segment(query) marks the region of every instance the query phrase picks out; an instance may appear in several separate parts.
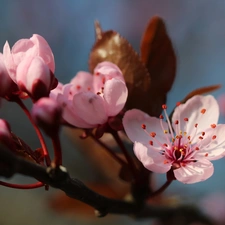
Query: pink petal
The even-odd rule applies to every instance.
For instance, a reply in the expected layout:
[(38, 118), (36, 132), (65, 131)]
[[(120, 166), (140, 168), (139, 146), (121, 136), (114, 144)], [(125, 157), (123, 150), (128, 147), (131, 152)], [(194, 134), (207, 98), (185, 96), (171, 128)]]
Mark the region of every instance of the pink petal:
[(50, 70), (54, 73), (55, 71), (55, 67), (54, 56), (50, 47), (46, 40), (41, 36), (37, 34), (34, 34), (30, 39), (34, 44), (37, 49), (38, 55), (36, 56), (40, 56), (48, 66)]
[(81, 92), (75, 95), (74, 94), (73, 102), (73, 106), (76, 112), (76, 114), (86, 122), (93, 125), (103, 124), (107, 121), (108, 117), (104, 106), (104, 102), (101, 96), (99, 96), (91, 92)]
[(126, 102), (128, 94), (128, 91), (125, 83), (120, 80), (113, 78), (112, 80), (108, 80), (105, 84), (104, 89), (104, 95), (105, 103), (108, 115), (109, 116), (114, 116), (118, 114), (123, 108)]
[[(211, 95), (203, 96), (197, 95), (199, 96), (195, 96), (190, 99), (184, 104), (182, 104), (175, 109), (172, 120), (174, 125), (174, 123), (177, 119), (179, 122), (181, 132), (182, 131), (186, 131), (188, 135), (193, 136), (196, 130), (195, 126), (196, 122), (198, 125), (197, 129), (198, 133), (205, 131), (208, 128), (210, 128), (211, 124), (217, 124), (219, 117), (219, 107), (217, 102), (215, 98)], [(201, 112), (202, 109), (206, 109), (206, 111), (203, 115)], [(184, 121), (184, 118), (188, 118), (189, 121), (187, 122)]]
[(62, 114), (63, 119), (69, 123), (70, 124), (77, 127), (82, 128), (90, 128), (95, 127), (92, 125), (87, 123), (76, 114), (76, 111), (71, 100), (69, 100), (64, 96), (62, 94), (58, 94), (57, 99), (57, 100), (63, 107), (63, 116)]
[(137, 142), (135, 142), (134, 147), (134, 152), (137, 157), (142, 163), (144, 166), (144, 167), (153, 172), (160, 173), (165, 173), (169, 171), (171, 167), (171, 163), (170, 162), (166, 163), (165, 159), (166, 159), (157, 149), (151, 146), (147, 147), (141, 143)]
[[(154, 145), (154, 147), (161, 149), (161, 145), (157, 144), (159, 143), (164, 144), (164, 143), (168, 143), (166, 134), (164, 134), (164, 130), (162, 128), (160, 124), (160, 119), (153, 117), (151, 117), (147, 114), (137, 109), (133, 109), (126, 112), (123, 119), (123, 125), (126, 133), (129, 138), (132, 142), (140, 142), (148, 146), (149, 145), (149, 141), (153, 141)], [(165, 121), (161, 121), (165, 130), (168, 130), (168, 126), (166, 122)], [(156, 136), (157, 137), (153, 138), (149, 135), (152, 131), (156, 133)], [(142, 125), (146, 125), (146, 130), (143, 130)]]
[(75, 76), (70, 82), (71, 85), (72, 83), (71, 93), (72, 91), (73, 95), (79, 92), (84, 91), (93, 91), (93, 75), (90, 74), (90, 73), (82, 71), (79, 71)]
[[(209, 160), (214, 160), (219, 159), (225, 156), (225, 135), (224, 137), (225, 125), (223, 124), (219, 124), (221, 125), (217, 125), (215, 129), (210, 128), (204, 133), (206, 133), (203, 139), (204, 140), (199, 140), (198, 145), (200, 145), (200, 148), (194, 158), (205, 157)], [(214, 140), (211, 138), (215, 135), (216, 135), (216, 139)]]
[(124, 78), (122, 73), (120, 69), (114, 64), (110, 62), (101, 62), (103, 63), (99, 63), (94, 70), (93, 79), (94, 79), (93, 83), (94, 89), (95, 92), (99, 92), (104, 85), (107, 80), (111, 80), (112, 78), (116, 78), (124, 82)]
[(3, 48), (3, 54), (4, 62), (8, 71), (9, 74), (11, 78), (15, 83), (16, 81), (16, 70), (17, 66), (14, 61), (13, 57), (11, 53), (10, 47), (7, 41), (6, 42)]
[(176, 179), (183, 183), (189, 184), (198, 182), (203, 181), (207, 179), (213, 175), (214, 169), (213, 164), (209, 161), (205, 159), (203, 159), (196, 162), (189, 163), (184, 166), (180, 167), (179, 169), (175, 169), (174, 172)]

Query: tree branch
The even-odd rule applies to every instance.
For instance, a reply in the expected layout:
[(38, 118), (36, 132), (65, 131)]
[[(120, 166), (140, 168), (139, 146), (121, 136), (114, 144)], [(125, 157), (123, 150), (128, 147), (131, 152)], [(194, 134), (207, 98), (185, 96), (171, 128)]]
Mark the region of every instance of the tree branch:
[(16, 155), (9, 150), (4, 146), (0, 144), (0, 176), (6, 177), (8, 178), (18, 173), (27, 176), (35, 178), (40, 181), (52, 187), (60, 189), (65, 192), (66, 195), (70, 197), (81, 201), (91, 206), (96, 209), (96, 216), (102, 217), (109, 213), (116, 214), (134, 215), (137, 218), (157, 218), (164, 219), (173, 217), (179, 213), (179, 216), (182, 216), (189, 221), (196, 221), (203, 222), (206, 224), (214, 224), (208, 218), (196, 209), (192, 207), (188, 206), (172, 207), (166, 207), (147, 205), (140, 205), (134, 202), (128, 202), (120, 200), (112, 199), (103, 196), (93, 191), (84, 185), (81, 181), (77, 179), (71, 178), (66, 170), (66, 168), (61, 166), (57, 168), (47, 168), (26, 160), (21, 157)]

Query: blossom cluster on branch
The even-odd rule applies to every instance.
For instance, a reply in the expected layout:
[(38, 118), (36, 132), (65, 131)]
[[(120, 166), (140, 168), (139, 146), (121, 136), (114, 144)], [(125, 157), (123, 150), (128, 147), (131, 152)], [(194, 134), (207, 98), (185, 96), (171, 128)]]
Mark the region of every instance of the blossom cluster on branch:
[[(218, 88), (218, 86), (212, 86), (196, 90), (176, 105), (171, 115), (167, 114), (166, 95), (171, 88), (175, 77), (176, 67), (176, 59), (172, 44), (166, 32), (165, 24), (160, 18), (154, 17), (148, 25), (141, 44), (141, 57), (136, 53), (125, 39), (114, 31), (102, 32), (100, 25), (96, 22), (96, 41), (90, 56), (90, 73), (81, 71), (67, 84), (60, 83), (55, 76), (55, 65), (53, 53), (47, 41), (39, 35), (35, 34), (29, 39), (22, 39), (16, 42), (11, 49), (7, 41), (0, 56), (0, 96), (8, 101), (17, 103), (23, 110), (34, 127), (41, 146), (39, 149), (33, 150), (19, 137), (11, 130), (9, 122), (2, 119), (0, 121), (0, 141), (15, 158), (10, 155), (1, 154), (9, 159), (0, 161), (0, 175), (7, 177), (6, 171), (10, 171), (11, 164), (9, 158), (15, 161), (20, 167), (31, 168), (28, 174), (24, 169), (12, 170), (12, 174), (17, 173), (32, 176), (38, 180), (35, 184), (26, 185), (12, 184), (0, 181), (0, 184), (8, 187), (25, 189), (51, 185), (61, 189), (70, 197), (70, 188), (77, 185), (68, 178), (63, 182), (69, 186), (63, 187), (62, 180), (52, 179), (52, 171), (57, 174), (63, 167), (62, 150), (59, 133), (62, 126), (66, 126), (84, 131), (83, 139), (90, 137), (103, 146), (110, 156), (121, 165), (120, 177), (131, 184), (132, 205), (121, 200), (115, 203), (122, 207), (114, 212), (110, 207), (114, 207), (115, 202), (106, 199), (108, 212), (125, 213), (134, 213), (134, 209), (145, 209), (148, 200), (161, 193), (175, 180), (185, 183), (196, 183), (207, 179), (213, 175), (214, 168), (211, 161), (219, 159), (225, 156), (225, 139), (223, 135), (225, 124), (218, 124), (219, 114), (219, 108), (216, 99), (211, 95), (201, 95)], [(166, 182), (159, 190), (153, 191), (150, 183), (152, 173), (166, 173)], [(106, 133), (111, 134), (120, 149), (120, 153), (115, 152), (102, 138)], [(41, 130), (43, 130), (52, 141), (54, 152), (54, 159), (51, 159)], [(125, 136), (134, 143), (133, 150), (136, 157), (129, 152), (120, 133)], [(166, 59), (162, 66), (151, 58), (157, 55)], [(23, 102), (28, 98), (32, 100), (33, 106), (30, 111)], [(28, 155), (33, 166), (23, 161), (17, 161), (17, 157), (23, 157), (25, 161)], [(163, 48), (155, 43), (155, 39), (164, 43)], [(75, 193), (71, 196), (82, 201), (82, 197)], [(44, 168), (51, 172), (46, 174)], [(97, 207), (102, 216), (101, 208)], [(92, 206), (98, 205), (92, 202)], [(91, 197), (93, 192), (89, 191)]]

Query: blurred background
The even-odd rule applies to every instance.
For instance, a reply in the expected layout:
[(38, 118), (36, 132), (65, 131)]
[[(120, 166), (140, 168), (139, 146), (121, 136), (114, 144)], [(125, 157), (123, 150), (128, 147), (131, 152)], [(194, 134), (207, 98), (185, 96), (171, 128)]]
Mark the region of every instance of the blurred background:
[[(7, 39), (11, 47), (20, 38), (29, 38), (35, 33), (42, 35), (50, 45), (54, 54), (56, 63), (56, 76), (61, 82), (66, 83), (80, 70), (88, 70), (88, 56), (95, 39), (94, 32), (94, 21), (99, 20), (104, 30), (112, 29), (117, 31), (131, 43), (135, 50), (139, 51), (139, 46), (143, 31), (152, 16), (159, 15), (164, 19), (175, 49), (177, 57), (177, 76), (173, 88), (169, 94), (168, 99), (169, 108), (172, 109), (176, 102), (180, 100), (193, 89), (214, 84), (221, 84), (222, 88), (212, 94), (217, 97), (225, 92), (225, 1), (197, 0), (169, 0), (122, 0), (107, 1), (101, 0), (86, 0), (82, 1), (64, 0), (33, 1), (29, 0), (12, 1), (0, 0), (0, 50)], [(81, 224), (151, 224), (151, 221), (136, 221), (125, 216), (121, 217), (111, 216), (101, 219), (97, 219), (93, 216), (84, 218), (74, 213), (60, 213), (52, 208), (51, 199), (56, 192), (52, 188), (48, 193), (42, 189), (34, 190), (16, 190), (0, 187), (0, 224), (6, 225), (17, 224), (29, 225), (48, 224), (60, 225)], [(193, 202), (196, 198), (204, 200), (208, 194), (225, 192), (225, 181), (224, 177), (225, 165), (225, 158), (215, 162), (215, 171), (214, 176), (202, 183), (190, 185), (185, 185), (177, 182), (173, 183), (166, 193), (170, 196), (177, 196), (184, 201)], [(39, 147), (39, 143), (32, 128), (21, 111), (15, 104), (2, 102), (0, 117), (7, 119), (10, 123), (14, 132), (25, 140), (34, 148)], [(64, 155), (64, 165), (69, 168), (72, 175), (84, 181), (95, 180), (96, 175), (88, 164), (64, 132), (62, 135)], [(30, 182), (32, 181), (17, 175), (11, 182)], [(161, 184), (165, 180), (165, 176), (156, 176), (156, 186)], [(225, 122), (225, 118), (221, 117), (221, 121)]]

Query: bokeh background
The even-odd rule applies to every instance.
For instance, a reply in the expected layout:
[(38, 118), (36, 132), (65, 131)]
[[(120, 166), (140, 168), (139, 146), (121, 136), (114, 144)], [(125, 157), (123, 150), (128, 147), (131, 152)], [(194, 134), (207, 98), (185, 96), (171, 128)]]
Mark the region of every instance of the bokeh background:
[[(17, 0), (12, 1), (0, 0), (0, 50), (7, 39), (11, 46), (19, 39), (31, 37), (35, 33), (42, 35), (48, 42), (54, 53), (56, 64), (56, 77), (63, 83), (67, 82), (80, 70), (88, 70), (88, 56), (94, 41), (94, 21), (99, 20), (104, 30), (112, 29), (117, 31), (128, 40), (138, 52), (142, 34), (150, 18), (155, 15), (161, 16), (165, 21), (176, 52), (178, 61), (177, 68), (177, 76), (173, 88), (169, 94), (168, 99), (169, 108), (172, 109), (176, 102), (180, 100), (193, 89), (214, 84), (221, 84), (222, 88), (212, 94), (217, 97), (225, 92), (225, 1), (221, 0), (214, 1), (208, 0), (139, 0), (116, 0), (112, 1), (98, 0), (86, 0), (82, 1), (70, 0), (38, 0)], [(36, 190), (16, 190), (0, 187), (0, 224), (6, 225), (19, 224), (23, 225), (52, 224), (56, 225), (85, 224), (151, 224), (151, 221), (134, 221), (127, 217), (111, 217), (103, 219), (86, 219), (73, 215), (67, 215), (56, 212), (49, 207), (48, 201), (55, 190), (46, 192), (42, 189)], [(225, 158), (215, 162), (215, 173), (213, 177), (202, 183), (190, 185), (186, 185), (174, 182), (166, 193), (171, 196), (178, 195), (182, 199), (190, 202), (199, 199), (203, 199), (211, 193), (220, 192), (225, 192), (225, 181), (224, 177), (225, 165)], [(0, 113), (1, 117), (10, 121), (13, 131), (35, 148), (40, 146), (32, 128), (23, 114), (15, 105), (2, 102)], [(62, 136), (64, 152), (64, 165), (70, 168), (71, 174), (85, 181), (95, 176), (90, 166), (86, 164), (85, 160), (72, 144), (65, 133)], [(17, 175), (12, 181), (21, 182), (29, 180)], [(158, 184), (163, 182), (165, 176), (157, 176), (156, 180)], [(225, 121), (221, 116), (221, 121)]]

